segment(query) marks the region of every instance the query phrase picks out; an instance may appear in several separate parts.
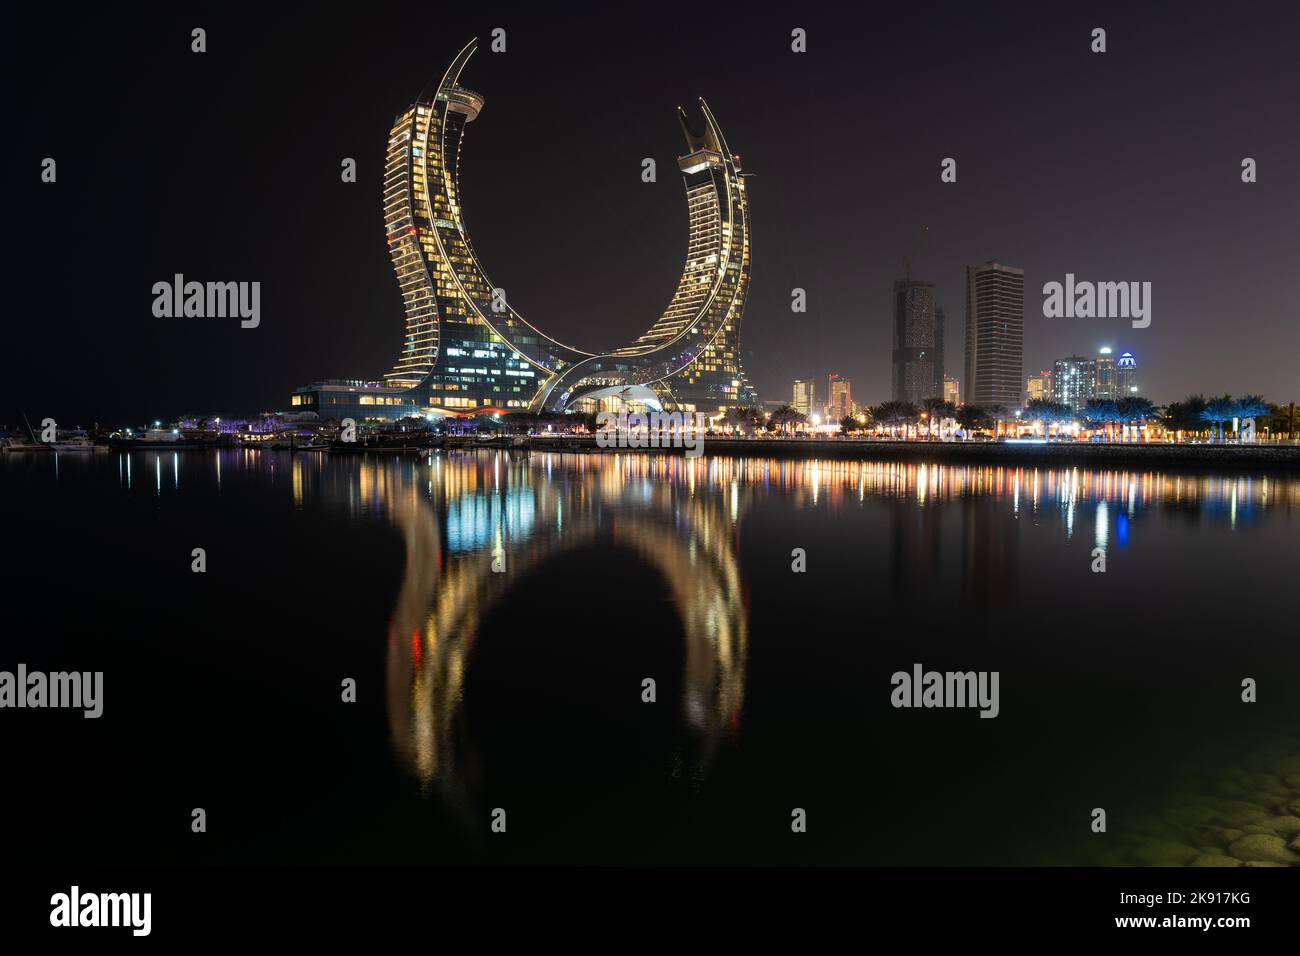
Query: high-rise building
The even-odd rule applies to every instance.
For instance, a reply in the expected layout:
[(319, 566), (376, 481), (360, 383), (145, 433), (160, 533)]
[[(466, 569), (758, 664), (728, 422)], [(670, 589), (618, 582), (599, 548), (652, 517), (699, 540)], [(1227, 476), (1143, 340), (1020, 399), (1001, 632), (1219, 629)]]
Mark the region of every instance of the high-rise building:
[(1014, 408), (1020, 405), (1023, 372), (1024, 270), (993, 261), (977, 266), (967, 266), (964, 386), (968, 403), (986, 407), (999, 405)]
[(811, 380), (795, 380), (793, 388), (792, 406), (794, 410), (806, 416), (810, 416), (817, 411), (815, 381)]
[(1136, 360), (1131, 352), (1124, 352), (1116, 360), (1110, 347), (1103, 347), (1094, 360), (1075, 355), (1055, 362), (1051, 380), (1052, 400), (1071, 406), (1076, 412), (1092, 400), (1118, 401), (1136, 394)]
[(1093, 360), (1077, 355), (1055, 361), (1051, 385), (1053, 401), (1067, 406), (1076, 411), (1082, 409), (1090, 399), (1096, 397), (1096, 366)]
[(943, 382), (943, 400), (955, 406), (962, 405), (960, 386), (959, 380), (945, 374)]
[(835, 373), (831, 373), (828, 378), (828, 402), (826, 410), (826, 419), (831, 422), (837, 422), (852, 413), (853, 406), (850, 381)]
[(550, 411), (584, 410), (603, 400), (619, 400), (687, 411), (709, 412), (758, 401), (740, 365), (739, 330), (750, 274), (750, 215), (746, 181), (708, 106), (700, 99), (701, 130), (678, 108), (687, 153), (677, 159), (686, 190), (690, 232), (684, 269), (667, 309), (633, 342), (606, 353), (589, 353), (561, 343), (525, 320), (508, 300), (502, 287), (488, 279), (468, 236), (459, 189), (460, 146), (468, 124), (479, 118), (485, 99), (458, 82), (477, 44), (473, 41), (462, 49), (441, 78), (395, 119), (387, 141), (382, 200), (387, 243), (405, 311), (405, 334), (396, 364), (383, 380), (330, 380), (295, 390), (290, 404), (327, 418), (428, 416), (521, 410)]
[(1138, 392), (1138, 386), (1136, 380), (1136, 374), (1137, 366), (1135, 356), (1130, 352), (1123, 352), (1115, 363), (1116, 395), (1121, 398), (1135, 396)]
[(925, 399), (942, 395), (944, 371), (944, 313), (937, 303), (933, 284), (909, 277), (894, 282), (893, 309), (892, 395), (894, 400), (918, 403)]
[(1026, 396), (1028, 401), (1041, 400), (1052, 400), (1052, 372), (1044, 370), (1036, 375), (1030, 376), (1027, 381)]
[(1119, 398), (1115, 361), (1110, 347), (1103, 347), (1094, 361), (1094, 392), (1091, 397), (1099, 399), (1112, 400)]

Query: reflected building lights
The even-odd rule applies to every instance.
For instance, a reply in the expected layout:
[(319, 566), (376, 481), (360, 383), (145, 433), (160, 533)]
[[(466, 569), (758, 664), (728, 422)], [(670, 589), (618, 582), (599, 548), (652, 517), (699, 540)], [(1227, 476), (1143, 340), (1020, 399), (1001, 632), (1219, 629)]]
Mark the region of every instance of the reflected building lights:
[(1095, 528), (1094, 547), (1104, 550), (1108, 547), (1109, 534), (1108, 515), (1108, 502), (1104, 499), (1098, 503), (1095, 514)]
[[(693, 744), (689, 757), (699, 776), (742, 725), (749, 623), (738, 551), (753, 500), (771, 492), (798, 509), (888, 510), (894, 579), (959, 589), (965, 603), (977, 612), (1008, 607), (1019, 576), (1021, 533), (1072, 539), (1077, 509), (1093, 508), (1095, 547), (1124, 546), (1151, 520), (1220, 522), (1247, 533), (1264, 510), (1300, 511), (1300, 480), (1285, 478), (1195, 476), (1123, 469), (1088, 470), (845, 460), (832, 461), (627, 454), (479, 451), (447, 452), (424, 458), (272, 456), (230, 448), (213, 452), (218, 489), (225, 467), (281, 478), (275, 469), (290, 466), (289, 481), (272, 481), (272, 487), (299, 507), (341, 507), (354, 516), (382, 516), (403, 535), (406, 563), (387, 634), (387, 703), (395, 753), (417, 779), (461, 806), (474, 805), (477, 760), (462, 708), (483, 617), (509, 599), (511, 581), (591, 545), (629, 549), (655, 570), (681, 623), (685, 643), (683, 691), (674, 712)], [(175, 489), (183, 456), (190, 464), (186, 495), (207, 482), (207, 453), (172, 454)], [(134, 455), (154, 455), (156, 496), (161, 494), (161, 452), (119, 453), (119, 482), (132, 489)], [(1058, 507), (1061, 521), (1015, 522), (1027, 503), (1036, 515)], [(492, 573), (493, 551), (503, 556), (510, 575)], [(900, 600), (925, 600), (925, 591), (899, 589)], [(588, 626), (580, 616), (565, 627)]]
[[(742, 515), (747, 491), (741, 484), (714, 486), (714, 494), (697, 496), (684, 493), (687, 472), (678, 472), (678, 480), (649, 484), (619, 479), (651, 473), (655, 465), (644, 460), (601, 458), (596, 479), (600, 494), (592, 497), (583, 478), (592, 466), (557, 473), (526, 457), (517, 462), (495, 457), (490, 467), (501, 492), (487, 495), (473, 491), (480, 483), (476, 476), (451, 472), (481, 470), (484, 460), (471, 454), (448, 463), (443, 498), (431, 502), (391, 492), (385, 509), (406, 540), (407, 566), (390, 626), (388, 644), (388, 705), (394, 746), (413, 774), (463, 812), (476, 802), (472, 769), (478, 763), (463, 727), (464, 682), (482, 617), (509, 594), (510, 581), (596, 541), (630, 548), (658, 572), (669, 589), (686, 641), (683, 715), (694, 740), (696, 773), (706, 770), (719, 743), (738, 730), (743, 706), (747, 627), (740, 573), (728, 528), (731, 505)], [(493, 574), (492, 560), (499, 556), (512, 575)], [(423, 646), (401, 636), (425, 634)], [(400, 469), (386, 483), (391, 490), (399, 481)], [(459, 495), (445, 495), (448, 485), (462, 490)]]

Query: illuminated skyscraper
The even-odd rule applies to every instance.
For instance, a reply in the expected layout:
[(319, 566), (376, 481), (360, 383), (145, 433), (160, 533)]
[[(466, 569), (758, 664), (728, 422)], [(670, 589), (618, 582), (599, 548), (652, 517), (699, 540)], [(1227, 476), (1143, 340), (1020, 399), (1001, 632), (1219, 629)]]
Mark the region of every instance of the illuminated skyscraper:
[(1052, 399), (1052, 372), (1045, 370), (1027, 379), (1026, 398), (1030, 401)]
[(1080, 356), (1072, 356), (1055, 361), (1052, 379), (1052, 401), (1066, 405), (1076, 411), (1082, 409), (1090, 399), (1096, 397), (1096, 365), (1094, 361)]
[(965, 376), (966, 402), (985, 407), (999, 405), (1011, 408), (1020, 406), (1023, 371), (1024, 274), (1021, 269), (990, 261), (984, 265), (967, 267), (966, 323), (965, 334)]
[(740, 363), (739, 330), (749, 278), (750, 252), (749, 207), (738, 155), (731, 153), (707, 104), (698, 101), (704, 127), (698, 131), (682, 109), (677, 109), (688, 152), (677, 161), (686, 187), (689, 227), (686, 263), (676, 291), (663, 314), (634, 342), (606, 353), (589, 353), (557, 341), (526, 321), (484, 272), (467, 234), (459, 192), (459, 155), (466, 126), (484, 110), (484, 97), (460, 85), (459, 78), (477, 43), (464, 47), (440, 79), (395, 120), (388, 139), (382, 205), (387, 241), (405, 312), (405, 336), (395, 365), (382, 382), (334, 380), (296, 390), (291, 402), (330, 418), (481, 413), (514, 410), (563, 411), (613, 397), (657, 407), (714, 412), (731, 405), (757, 403)]
[(892, 370), (893, 374), (892, 395), (894, 400), (918, 403), (927, 398), (943, 395), (944, 362), (943, 353), (944, 329), (944, 313), (937, 303), (933, 284), (908, 277), (894, 282), (894, 290)]
[(794, 410), (806, 416), (813, 414), (816, 410), (816, 397), (815, 382), (811, 380), (796, 380), (793, 387), (792, 406)]
[(962, 403), (960, 387), (960, 381), (950, 376), (945, 374), (943, 384), (943, 400), (959, 407)]
[(1117, 396), (1121, 398), (1135, 396), (1138, 392), (1138, 386), (1136, 382), (1136, 372), (1137, 366), (1135, 356), (1130, 352), (1123, 352), (1116, 362), (1115, 371)]
[(851, 385), (850, 381), (835, 373), (831, 373), (828, 378), (828, 402), (826, 410), (827, 421), (836, 422), (852, 413)]
[(1103, 346), (1094, 362), (1094, 391), (1091, 397), (1099, 399), (1114, 400), (1119, 397), (1116, 375), (1116, 367), (1111, 348)]

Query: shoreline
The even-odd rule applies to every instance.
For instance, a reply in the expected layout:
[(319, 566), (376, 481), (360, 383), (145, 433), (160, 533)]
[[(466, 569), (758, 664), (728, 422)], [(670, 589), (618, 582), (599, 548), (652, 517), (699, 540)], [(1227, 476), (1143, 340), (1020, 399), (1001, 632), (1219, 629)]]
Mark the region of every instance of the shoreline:
[[(1300, 472), (1300, 444), (1272, 445), (1101, 444), (1068, 442), (1037, 444), (982, 441), (962, 442), (855, 439), (754, 439), (705, 437), (700, 441), (701, 456), (754, 457), (794, 460), (850, 460), (1011, 466), (1150, 467), (1252, 471)], [(600, 447), (594, 435), (496, 437), (489, 439), (443, 435), (431, 441), (398, 446), (337, 449), (320, 446), (294, 448), (299, 453), (362, 455), (418, 455), (437, 450), (472, 450), (543, 451), (604, 454), (616, 453), (657, 454), (685, 457), (683, 447)], [(116, 446), (110, 450), (121, 452), (223, 450), (292, 451), (254, 445), (176, 443), (135, 448)], [(31, 449), (10, 449), (7, 457), (27, 456)]]
[[(795, 459), (930, 461), (947, 464), (969, 464), (1084, 466), (1177, 466), (1300, 471), (1300, 445), (1223, 445), (1067, 443), (1025, 444), (990, 442), (897, 441), (841, 439), (747, 439), (706, 437), (702, 442), (703, 455), (750, 456)], [(652, 453), (685, 454), (682, 448), (599, 448), (594, 437), (577, 436), (560, 439), (529, 437), (522, 447), (535, 450), (590, 451), (600, 453)], [(444, 448), (487, 447), (521, 447), (504, 442), (467, 441), (462, 443), (445, 442)]]

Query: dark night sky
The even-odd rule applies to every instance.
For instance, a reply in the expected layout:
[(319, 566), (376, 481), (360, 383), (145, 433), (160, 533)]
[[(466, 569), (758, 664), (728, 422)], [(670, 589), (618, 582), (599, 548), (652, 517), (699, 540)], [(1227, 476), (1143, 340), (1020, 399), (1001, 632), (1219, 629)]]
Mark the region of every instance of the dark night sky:
[[(636, 12), (474, 5), (465, 20), (447, 19), (440, 5), (295, 6), (296, 15), (226, 10), (149, 15), (117, 8), (85, 21), (50, 3), (27, 10), (6, 30), (8, 283), (0, 421), (51, 414), (64, 423), (285, 407), (290, 388), (327, 376), (379, 376), (390, 368), (403, 332), (399, 298), (385, 249), (379, 195), (384, 146), (391, 121), (473, 35), (481, 47), (461, 79), (488, 101), (467, 134), (461, 173), (466, 216), (482, 263), (523, 315), (560, 339), (591, 349), (619, 345), (647, 327), (668, 302), (685, 253), (685, 200), (672, 159), (683, 150), (673, 108), (703, 94), (752, 173), (753, 281), (742, 333), (744, 362), (765, 399), (788, 399), (791, 379), (838, 371), (851, 378), (858, 401), (888, 398), (891, 285), (924, 225), (930, 230), (913, 272), (936, 283), (948, 317), (948, 372), (960, 376), (964, 266), (994, 258), (1026, 269), (1026, 372), (1106, 343), (1136, 352), (1143, 393), (1161, 403), (1191, 392), (1261, 392), (1274, 402), (1298, 399), (1299, 13), (1292, 2), (1189, 5), (911, 5), (765, 8), (651, 5)], [(1082, 279), (1153, 282), (1153, 325), (1139, 331), (1123, 319), (1043, 319), (1041, 285), (1069, 271)], [(262, 281), (262, 327), (241, 331), (236, 320), (154, 318), (150, 286), (179, 272), (192, 279)], [(41, 157), (58, 159), (58, 184), (39, 183)], [(191, 27), (207, 28), (209, 53), (189, 53)], [(1092, 27), (1107, 28), (1109, 53), (1088, 52)], [(793, 286), (809, 290), (808, 314), (788, 310)], [(958, 159), (958, 184), (940, 183), (940, 159)], [(341, 158), (358, 159), (359, 183), (340, 183)], [(1259, 183), (1240, 183), (1243, 156), (1259, 161)], [(809, 53), (789, 52), (794, 26), (808, 30)], [(640, 182), (644, 156), (659, 160), (659, 183)], [(508, 53), (488, 52), (489, 32), (507, 29)]]

